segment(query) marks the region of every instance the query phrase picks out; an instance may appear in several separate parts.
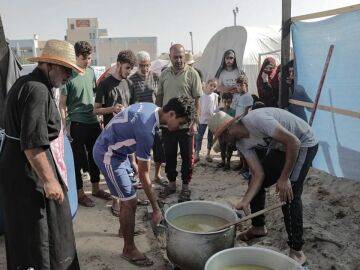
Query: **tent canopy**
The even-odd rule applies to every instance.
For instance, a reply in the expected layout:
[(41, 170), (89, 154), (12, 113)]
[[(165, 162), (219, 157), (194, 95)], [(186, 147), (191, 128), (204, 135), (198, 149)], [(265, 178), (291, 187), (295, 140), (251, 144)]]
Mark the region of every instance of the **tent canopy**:
[(259, 64), (265, 57), (270, 56), (274, 57), (279, 62), (280, 58), (281, 40), (281, 36), (280, 27), (269, 26), (267, 27), (255, 27), (234, 26), (230, 27), (226, 27), (219, 31), (212, 37), (207, 45), (201, 58), (195, 63), (195, 67), (201, 70), (206, 81), (215, 77), (216, 72), (220, 65), (224, 52), (229, 49), (235, 50), (238, 66), (238, 68), (245, 71), (249, 79), (249, 92), (257, 94), (256, 81), (259, 70)]

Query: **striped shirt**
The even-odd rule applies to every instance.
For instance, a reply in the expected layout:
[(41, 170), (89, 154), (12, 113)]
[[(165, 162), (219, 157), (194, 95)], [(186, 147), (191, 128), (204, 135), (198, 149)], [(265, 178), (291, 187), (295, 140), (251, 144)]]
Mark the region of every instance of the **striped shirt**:
[(159, 83), (159, 78), (155, 73), (149, 72), (149, 73), (146, 79), (142, 78), (137, 72), (128, 78), (133, 83), (134, 102), (147, 102), (154, 103), (155, 101), (155, 96), (156, 96)]

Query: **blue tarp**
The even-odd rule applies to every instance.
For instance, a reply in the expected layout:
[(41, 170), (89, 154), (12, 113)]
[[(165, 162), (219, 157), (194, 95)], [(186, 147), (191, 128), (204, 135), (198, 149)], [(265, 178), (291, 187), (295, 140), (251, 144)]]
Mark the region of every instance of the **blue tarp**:
[[(318, 22), (294, 22), (291, 28), (292, 32), (295, 60), (296, 80), (295, 84), (305, 89), (310, 98), (314, 101), (330, 45), (334, 43), (334, 49), (320, 98), (319, 104), (359, 112), (360, 106), (360, 11), (338, 15)], [(313, 166), (336, 176), (360, 180), (360, 119), (329, 112), (317, 110), (313, 125), (319, 141), (319, 150)], [(307, 112), (308, 120), (311, 113)]]

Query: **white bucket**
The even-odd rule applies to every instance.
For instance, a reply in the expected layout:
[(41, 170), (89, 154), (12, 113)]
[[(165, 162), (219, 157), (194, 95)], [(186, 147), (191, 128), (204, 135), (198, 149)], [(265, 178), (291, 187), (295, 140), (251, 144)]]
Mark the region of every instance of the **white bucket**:
[(235, 248), (232, 248), (221, 251), (215, 254), (208, 259), (205, 266), (205, 270), (222, 270), (226, 267), (233, 267), (241, 265), (254, 265), (266, 267), (276, 270), (305, 270), (302, 266), (294, 260), (287, 256), (269, 249), (258, 247), (239, 247)]

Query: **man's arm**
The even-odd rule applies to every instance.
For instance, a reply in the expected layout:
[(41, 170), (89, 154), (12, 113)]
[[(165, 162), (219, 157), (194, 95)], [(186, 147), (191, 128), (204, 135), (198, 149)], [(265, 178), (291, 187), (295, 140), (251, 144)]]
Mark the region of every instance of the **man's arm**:
[(27, 158), (32, 167), (42, 182), (45, 193), (47, 198), (55, 200), (61, 202), (64, 200), (64, 194), (62, 189), (47, 158), (46, 154), (44, 149), (40, 148), (34, 148), (32, 149), (28, 149), (24, 151)]
[(149, 174), (150, 170), (150, 164), (151, 164), (149, 160), (147, 161), (139, 159), (138, 160), (138, 164), (139, 178), (140, 180), (144, 190), (151, 204), (153, 211), (153, 215), (152, 219), (155, 225), (156, 224), (160, 224), (162, 217), (161, 211), (158, 204), (156, 200), (156, 197), (153, 189), (152, 186)]
[(247, 163), (252, 173), (251, 180), (249, 183), (248, 188), (245, 194), (242, 199), (236, 206), (237, 209), (242, 209), (246, 212), (248, 208), (248, 206), (260, 189), (263, 183), (265, 176), (265, 172), (264, 174), (263, 168), (256, 154), (255, 153), (247, 157), (245, 157)]
[(289, 201), (289, 202), (293, 199), (293, 195), (290, 181), (289, 179), (297, 159), (301, 143), (297, 137), (291, 133), (286, 129), (280, 125), (275, 129), (272, 138), (281, 143), (285, 146), (285, 163), (281, 173), (280, 177), (277, 181), (277, 190), (279, 194), (281, 201)]
[(162, 107), (163, 105), (163, 96), (164, 98), (163, 94), (158, 94), (156, 97), (156, 104), (158, 107)]
[(62, 123), (64, 128), (66, 128), (66, 110), (67, 96), (65, 95), (60, 95), (59, 106), (61, 118)]
[(101, 115), (110, 114), (114, 112), (117, 113), (121, 111), (124, 107), (123, 105), (118, 103), (113, 106), (108, 107), (104, 108), (103, 108), (101, 103), (99, 103), (95, 102), (93, 108), (93, 112), (96, 114)]

